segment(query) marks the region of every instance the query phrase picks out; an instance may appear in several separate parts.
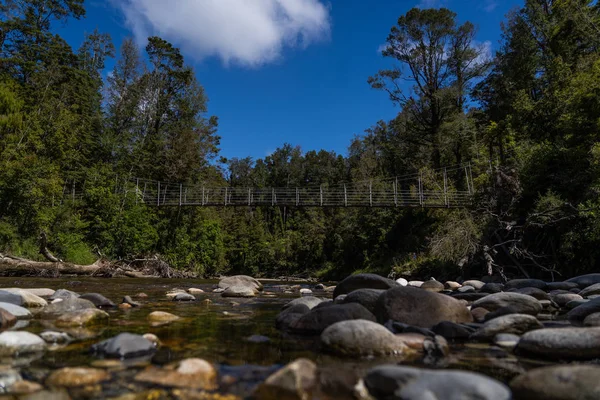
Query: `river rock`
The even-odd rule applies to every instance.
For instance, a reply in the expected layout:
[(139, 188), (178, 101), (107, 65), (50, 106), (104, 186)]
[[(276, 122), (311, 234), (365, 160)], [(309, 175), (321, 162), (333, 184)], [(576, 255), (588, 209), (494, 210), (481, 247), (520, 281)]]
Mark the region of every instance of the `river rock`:
[(51, 373), (46, 380), (46, 385), (53, 387), (65, 387), (70, 388), (97, 384), (110, 379), (110, 374), (106, 371), (102, 369), (81, 367), (77, 367), (73, 368), (62, 368)]
[(312, 290), (311, 290), (307, 288), (303, 288), (301, 289), (300, 289), (299, 293), (302, 295), (311, 295), (313, 293)]
[(514, 334), (504, 333), (499, 333), (494, 337), (493, 342), (496, 345), (503, 348), (511, 350), (515, 348), (518, 343), (520, 339), (520, 336)]
[(358, 289), (350, 293), (343, 299), (342, 303), (345, 304), (352, 303), (356, 303), (360, 304), (372, 313), (376, 312), (375, 311), (375, 307), (377, 300), (384, 290), (376, 289)]
[(101, 324), (106, 324), (109, 320), (109, 314), (102, 310), (93, 308), (95, 309), (88, 309), (75, 311), (63, 314), (56, 319), (54, 323), (57, 327), (68, 327), (89, 326)]
[(122, 359), (127, 358), (140, 357), (153, 354), (156, 349), (154, 344), (145, 338), (143, 336), (129, 333), (121, 333), (121, 334), (91, 346), (92, 352), (99, 356), (103, 356), (107, 358), (117, 358)]
[(550, 300), (550, 298), (549, 294), (542, 290), (538, 288), (532, 287), (524, 287), (526, 288), (515, 289), (511, 289), (507, 291), (509, 292), (518, 293), (528, 295), (537, 299), (538, 300)]
[(458, 323), (473, 322), (472, 316), (467, 308), (465, 303), (445, 295), (414, 288), (408, 287), (396, 287), (385, 292), (378, 298), (376, 308), (376, 315), (379, 322), (384, 323), (391, 319), (392, 320), (419, 327), (430, 328), (443, 320)]
[(594, 327), (587, 328), (549, 328), (536, 330), (526, 333), (520, 340), (516, 350), (520, 352), (551, 359), (592, 359), (600, 357), (600, 328)]
[(0, 302), (0, 309), (6, 311), (17, 318), (18, 320), (29, 319), (33, 316), (31, 312), (25, 308), (10, 303), (6, 303)]
[(574, 288), (578, 288), (579, 286), (574, 282), (547, 282), (546, 285), (546, 290), (550, 291), (557, 290), (564, 290), (568, 291)]
[(41, 297), (28, 290), (21, 289), (17, 288), (10, 288), (2, 290), (7, 291), (19, 296), (22, 298), (21, 306), (29, 308), (34, 308), (43, 307), (47, 305), (47, 301)]
[(535, 279), (514, 279), (507, 282), (504, 287), (505, 290), (516, 289), (526, 288), (528, 287), (537, 288), (542, 290), (546, 289), (546, 282), (541, 280)]
[(166, 323), (174, 321), (180, 319), (178, 316), (167, 312), (159, 311), (155, 311), (148, 314), (147, 318), (150, 322), (155, 323)]
[(486, 309), (481, 307), (473, 308), (472, 306), (471, 311), (471, 313), (475, 322), (484, 322), (485, 320), (486, 315), (489, 314), (489, 310)]
[(317, 367), (315, 363), (307, 359), (301, 358), (290, 363), (271, 375), (261, 384), (257, 388), (254, 394), (253, 398), (264, 400), (306, 400), (311, 399), (317, 383)]
[(471, 286), (475, 288), (476, 290), (480, 290), (484, 287), (485, 283), (479, 280), (467, 280), (462, 283), (463, 286)]
[(65, 344), (70, 342), (73, 340), (68, 334), (63, 332), (49, 331), (45, 331), (40, 334), (41, 338), (48, 343), (53, 344)]
[(324, 291), (326, 287), (325, 286), (324, 284), (320, 283), (314, 286), (314, 290), (320, 291)]
[(551, 295), (552, 302), (553, 300), (557, 305), (561, 307), (565, 307), (568, 303), (574, 300), (583, 300), (583, 299), (580, 295), (572, 293), (557, 293), (559, 294)]
[(312, 335), (320, 334), (327, 327), (337, 322), (356, 319), (363, 319), (371, 321), (377, 321), (372, 313), (358, 303), (351, 303), (347, 304), (336, 304), (326, 307), (311, 310), (290, 323), (289, 328), (291, 332), (299, 334)]
[(495, 380), (480, 374), (471, 372), (454, 370), (430, 370), (410, 367), (391, 365), (382, 365), (369, 370), (363, 380), (369, 394), (377, 400), (392, 400), (396, 399), (409, 400), (434, 400), (438, 399), (451, 400), (511, 400), (511, 392), (506, 386)]
[(431, 328), (431, 330), (434, 334), (439, 335), (449, 340), (465, 340), (469, 338), (474, 331), (475, 333), (475, 328), (467, 325), (458, 324), (448, 321), (442, 321)]
[(179, 302), (185, 302), (194, 301), (196, 300), (195, 296), (192, 295), (184, 292), (185, 293), (179, 293), (175, 295), (172, 299), (172, 301)]
[[(586, 301), (581, 300), (583, 302), (572, 309), (567, 313), (567, 318), (574, 324), (582, 324), (586, 317), (591, 314), (598, 312), (600, 312), (600, 297), (595, 299)], [(568, 302), (567, 306), (573, 302)]]
[(574, 283), (578, 285), (580, 289), (590, 286), (597, 283), (600, 283), (600, 273), (594, 273), (590, 274), (574, 277), (565, 281), (566, 282), (570, 282)]
[(42, 319), (52, 319), (56, 318), (61, 315), (72, 312), (88, 309), (95, 309), (96, 307), (91, 301), (74, 297), (71, 297), (59, 302), (50, 304), (41, 311), (37, 316)]
[(284, 310), (298, 304), (302, 304), (306, 305), (309, 309), (312, 309), (323, 301), (322, 299), (312, 296), (302, 296), (304, 297), (297, 298), (285, 304), (282, 308)]
[[(459, 290), (451, 294), (451, 297), (458, 300), (463, 300), (469, 302), (473, 302), (485, 297), (489, 295), (486, 293), (475, 293), (467, 291), (468, 292), (464, 293)], [(469, 286), (462, 286), (465, 288), (472, 288)]]
[(134, 379), (139, 382), (150, 383), (163, 386), (194, 389), (213, 390), (217, 388), (217, 372), (213, 365), (203, 359), (195, 358), (189, 358), (162, 368), (150, 367), (136, 375)]
[[(38, 383), (30, 381), (24, 380), (19, 380), (10, 386), (10, 393), (17, 395), (26, 395), (34, 393), (43, 390), (43, 386)], [(20, 398), (23, 399), (23, 397)]]
[(11, 292), (6, 290), (1, 290), (0, 288), (0, 302), (5, 303), (13, 304), (15, 305), (22, 306), (23, 304), (23, 298), (19, 294)]
[(7, 389), (12, 393), (12, 388), (14, 384), (22, 380), (22, 378), (19, 372), (13, 369), (6, 367), (0, 368), (0, 393), (3, 393), (7, 391)]
[(440, 292), (445, 289), (444, 288), (444, 284), (442, 284), (442, 283), (432, 279), (433, 280), (426, 281), (419, 287), (422, 289), (427, 290), (433, 292)]
[(190, 288), (186, 291), (190, 294), (193, 295), (199, 295), (205, 293), (204, 290), (203, 290), (199, 288)]
[(504, 285), (499, 283), (495, 283), (491, 282), (493, 283), (487, 283), (479, 290), (484, 293), (489, 293), (489, 294), (502, 292), (504, 288)]
[(529, 371), (513, 379), (510, 384), (515, 400), (595, 400), (600, 399), (600, 366), (594, 365), (561, 365), (559, 366), (553, 366), (537, 368)]
[(46, 348), (46, 342), (38, 336), (32, 333), (24, 331), (7, 331), (0, 334), (0, 356), (18, 356), (24, 354), (30, 353), (43, 352)]
[(459, 283), (454, 281), (446, 281), (444, 284), (444, 288), (448, 290), (456, 290), (462, 287), (463, 286)]
[(475, 288), (471, 286), (467, 285), (466, 286), (462, 286), (456, 289), (457, 292), (460, 293), (473, 293), (475, 292)]
[(475, 339), (493, 339), (497, 334), (504, 333), (508, 333), (520, 335), (526, 332), (537, 329), (542, 329), (543, 325), (533, 316), (525, 314), (511, 314), (489, 320), (482, 325), (478, 330), (473, 333), (472, 338)]
[(55, 290), (48, 288), (27, 288), (25, 289), (21, 289), (23, 290), (31, 293), (37, 296), (44, 298), (48, 298), (54, 295), (55, 291)]
[(331, 325), (323, 331), (320, 338), (321, 344), (321, 348), (325, 351), (336, 355), (353, 357), (360, 356), (370, 356), (399, 355), (403, 353), (407, 347), (402, 340), (378, 323), (367, 320), (356, 319), (338, 322)]
[(291, 324), (298, 320), (299, 318), (308, 313), (311, 309), (305, 304), (296, 304), (286, 308), (281, 312), (280, 312), (276, 318), (275, 323), (277, 329), (288, 331)]
[(222, 293), (222, 297), (255, 297), (258, 292), (254, 287), (246, 286), (228, 286)]
[(596, 295), (600, 294), (600, 283), (596, 283), (596, 284), (591, 285), (583, 289), (579, 292), (579, 295), (585, 298), (590, 297), (588, 296)]
[(391, 332), (395, 334), (418, 334), (429, 337), (434, 337), (435, 333), (429, 329), (410, 325), (396, 321), (388, 320), (383, 326)]
[(473, 303), (472, 308), (482, 307), (492, 312), (502, 309), (510, 309), (511, 313), (527, 314), (536, 316), (542, 309), (542, 307), (538, 300), (530, 296), (522, 294), (509, 292), (503, 292), (499, 293), (495, 293), (478, 300)]
[(233, 286), (244, 287), (252, 289), (256, 291), (263, 291), (263, 285), (257, 280), (249, 276), (242, 275), (238, 275), (224, 278), (219, 281), (218, 286), (219, 288), (226, 289)]
[(16, 316), (12, 314), (6, 310), (2, 308), (0, 308), (0, 330), (4, 330), (16, 324), (17, 320)]
[(401, 286), (406, 286), (408, 285), (408, 281), (404, 278), (398, 278), (397, 280), (396, 278), (396, 283), (397, 283)]
[(91, 302), (98, 308), (112, 308), (116, 307), (115, 303), (114, 303), (103, 295), (96, 293), (86, 293), (82, 295), (78, 298), (87, 300)]
[(589, 327), (600, 327), (600, 312), (596, 313), (590, 314), (584, 319), (583, 325)]
[(65, 289), (59, 289), (55, 291), (53, 295), (49, 297), (49, 300), (63, 299), (64, 300), (71, 298), (78, 298), (80, 295), (78, 293)]
[(340, 295), (349, 293), (358, 289), (377, 289), (386, 290), (390, 288), (399, 286), (399, 284), (392, 280), (375, 274), (365, 273), (363, 274), (358, 274), (349, 276), (339, 283), (334, 291), (333, 296), (334, 299)]

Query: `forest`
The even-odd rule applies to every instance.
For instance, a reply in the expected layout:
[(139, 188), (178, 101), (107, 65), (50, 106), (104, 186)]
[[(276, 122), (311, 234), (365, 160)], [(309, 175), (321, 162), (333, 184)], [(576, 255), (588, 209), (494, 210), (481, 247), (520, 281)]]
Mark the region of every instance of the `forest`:
[[(264, 277), (294, 276), (336, 280), (351, 273), (370, 271), (401, 276), (448, 278), (494, 275), (507, 279), (518, 276), (563, 279), (597, 269), (600, 249), (600, 6), (593, 0), (529, 0), (506, 16), (499, 49), (489, 57), (476, 39), (475, 23), (462, 23), (451, 9), (411, 9), (391, 27), (383, 55), (396, 66), (364, 77), (365, 83), (398, 105), (399, 114), (390, 121), (378, 121), (348, 144), (347, 154), (305, 149), (286, 143), (264, 159), (222, 158), (217, 116), (210, 115), (208, 97), (195, 73), (178, 48), (159, 37), (149, 37), (145, 49), (129, 38), (117, 50), (108, 34), (96, 31), (86, 35), (80, 48), (74, 50), (55, 30), (57, 25), (85, 17), (84, 0), (3, 0), (0, 4), (0, 253), (42, 261), (38, 237), (45, 232), (51, 252), (68, 263), (90, 264), (100, 257), (115, 261), (159, 257), (173, 267), (207, 277), (233, 273)], [(327, 185), (393, 177), (468, 162), (472, 164), (475, 194), (471, 207), (463, 209), (378, 208), (213, 207), (152, 207), (120, 193), (119, 184), (135, 176), (158, 181), (265, 188)], [(71, 186), (81, 189), (79, 201), (67, 201)], [(107, 59), (116, 59), (113, 71), (105, 73)]]

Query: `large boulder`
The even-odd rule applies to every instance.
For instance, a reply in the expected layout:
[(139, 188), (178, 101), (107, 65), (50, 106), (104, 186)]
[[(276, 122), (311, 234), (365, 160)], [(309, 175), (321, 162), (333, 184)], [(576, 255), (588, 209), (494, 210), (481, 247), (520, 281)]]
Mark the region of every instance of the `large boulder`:
[(579, 292), (579, 295), (585, 298), (590, 297), (588, 296), (596, 295), (600, 294), (600, 283), (598, 283), (589, 286), (583, 289)]
[(377, 289), (386, 290), (390, 288), (400, 286), (396, 281), (374, 274), (366, 273), (353, 275), (346, 278), (336, 286), (333, 295), (333, 299), (343, 294), (347, 294), (358, 289)]
[(16, 305), (11, 303), (8, 303), (0, 302), (0, 309), (6, 311), (14, 316), (18, 319), (29, 319), (33, 316), (31, 312), (25, 308)]
[(65, 289), (57, 289), (59, 290), (55, 291), (53, 295), (49, 297), (49, 300), (53, 301), (51, 300), (61, 299), (63, 300), (75, 297), (76, 298), (80, 296), (78, 293)]
[(533, 369), (513, 379), (510, 384), (515, 400), (595, 400), (600, 399), (600, 366), (596, 365), (560, 365)]
[(285, 331), (289, 330), (291, 324), (309, 312), (310, 312), (311, 308), (305, 304), (299, 303), (286, 308), (277, 315), (275, 322), (276, 328)]
[(493, 339), (497, 334), (504, 333), (508, 333), (520, 335), (526, 332), (536, 329), (542, 329), (543, 325), (533, 316), (525, 314), (510, 314), (489, 320), (483, 324), (477, 331), (473, 333), (472, 338), (477, 339)]
[(46, 300), (30, 291), (17, 288), (2, 289), (9, 292), (10, 292), (21, 297), (22, 300), (20, 305), (24, 307), (31, 308), (43, 307), (47, 305), (47, 301)]
[(251, 286), (245, 286), (233, 285), (235, 286), (230, 286), (225, 289), (222, 293), (222, 297), (255, 297), (259, 291), (255, 287)]
[(408, 287), (396, 287), (388, 290), (379, 297), (375, 310), (378, 321), (382, 323), (392, 320), (419, 327), (430, 328), (442, 321), (449, 321), (457, 323), (465, 323), (473, 321), (472, 315), (467, 308), (465, 303), (461, 301), (445, 295), (406, 286)]
[(371, 321), (377, 321), (372, 313), (358, 303), (351, 303), (349, 304), (335, 304), (327, 307), (317, 308), (311, 310), (294, 321), (289, 325), (289, 329), (293, 333), (311, 335), (321, 334), (327, 327), (341, 321), (357, 319), (363, 319)]
[(351, 303), (357, 303), (363, 306), (372, 313), (376, 312), (375, 311), (375, 307), (377, 300), (384, 290), (376, 289), (359, 289), (350, 293), (343, 299), (342, 303), (346, 304)]
[(128, 358), (141, 357), (153, 354), (156, 349), (156, 345), (144, 337), (143, 336), (129, 333), (121, 333), (121, 334), (91, 346), (91, 351), (97, 355), (109, 358), (114, 358), (123, 359)]
[(66, 313), (58, 317), (54, 322), (57, 327), (69, 327), (88, 326), (102, 324), (106, 324), (109, 320), (109, 314), (102, 310), (98, 309), (86, 309), (77, 311)]
[(252, 288), (258, 291), (263, 291), (263, 285), (257, 280), (249, 276), (243, 275), (235, 275), (237, 276), (226, 277), (221, 279), (218, 284), (218, 287), (222, 289), (226, 289), (233, 286)]
[(23, 299), (19, 294), (15, 293), (5, 290), (0, 290), (0, 302), (12, 304), (20, 306), (24, 305), (23, 304)]
[(321, 342), (321, 348), (325, 351), (336, 355), (353, 357), (362, 356), (371, 356), (398, 355), (403, 353), (407, 347), (403, 340), (378, 323), (366, 320), (357, 319), (338, 322), (326, 328), (322, 333), (320, 338)]
[(439, 399), (450, 400), (511, 400), (511, 392), (505, 385), (495, 380), (480, 374), (471, 372), (454, 370), (430, 370), (410, 367), (391, 365), (382, 365), (369, 370), (363, 381), (370, 395), (377, 400), (435, 400)]
[(600, 357), (600, 328), (596, 327), (588, 328), (551, 328), (535, 330), (527, 333), (523, 335), (516, 348), (518, 352), (551, 359), (594, 359)]
[(307, 306), (309, 309), (315, 308), (314, 307), (323, 302), (323, 300), (319, 298), (312, 296), (302, 296), (304, 297), (297, 298), (285, 304), (282, 308), (284, 310), (298, 304), (303, 304)]
[(574, 277), (565, 281), (566, 282), (572, 282), (576, 284), (582, 289), (584, 288), (600, 282), (600, 273), (594, 273), (590, 274)]
[(506, 309), (511, 313), (527, 314), (536, 316), (542, 309), (542, 305), (538, 300), (530, 296), (522, 294), (509, 292), (503, 292), (499, 293), (495, 293), (478, 300), (473, 303), (472, 308), (482, 307), (492, 312), (502, 309)]

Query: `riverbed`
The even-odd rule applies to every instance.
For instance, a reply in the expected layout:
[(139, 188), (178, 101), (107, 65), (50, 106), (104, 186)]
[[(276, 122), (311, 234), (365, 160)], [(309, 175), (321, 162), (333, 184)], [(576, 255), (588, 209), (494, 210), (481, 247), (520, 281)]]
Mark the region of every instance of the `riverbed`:
[[(359, 359), (333, 357), (320, 353), (317, 340), (288, 335), (277, 330), (274, 322), (283, 305), (300, 296), (297, 286), (292, 293), (283, 293), (295, 284), (286, 282), (265, 282), (263, 292), (255, 298), (225, 298), (213, 291), (218, 281), (119, 278), (113, 279), (75, 277), (71, 278), (0, 278), (0, 288), (37, 288), (66, 289), (79, 293), (99, 293), (118, 304), (128, 295), (143, 304), (139, 307), (106, 309), (111, 318), (108, 323), (71, 332), (76, 340), (67, 345), (51, 346), (46, 352), (31, 359), (17, 357), (3, 359), (2, 364), (11, 365), (20, 370), (23, 377), (42, 384), (49, 372), (65, 367), (103, 367), (102, 361), (89, 352), (90, 346), (123, 332), (139, 334), (153, 333), (163, 344), (151, 359), (127, 361), (118, 368), (111, 364), (112, 379), (84, 396), (91, 398), (103, 398), (124, 396), (160, 396), (154, 398), (178, 398), (167, 388), (158, 392), (156, 386), (132, 383), (132, 375), (150, 364), (161, 365), (188, 358), (200, 358), (216, 365), (221, 381), (216, 392), (235, 395), (244, 398), (251, 394), (254, 386), (282, 366), (301, 357), (307, 358), (332, 371), (333, 385), (343, 385), (373, 366), (390, 362), (432, 368), (449, 368), (476, 371), (506, 383), (515, 376), (532, 368), (548, 364), (543, 361), (516, 357), (511, 352), (488, 344), (474, 343), (450, 344), (450, 355), (437, 360)], [(165, 294), (175, 289), (198, 288), (204, 290), (191, 302), (175, 302), (168, 299)], [(164, 311), (180, 316), (179, 320), (155, 327), (146, 319), (152, 311)], [(35, 318), (20, 322), (13, 328), (39, 334), (48, 329), (48, 323)], [(312, 289), (317, 297), (331, 298), (331, 293), (315, 290), (313, 284), (301, 284), (302, 288)], [(142, 292), (148, 297), (139, 297)]]

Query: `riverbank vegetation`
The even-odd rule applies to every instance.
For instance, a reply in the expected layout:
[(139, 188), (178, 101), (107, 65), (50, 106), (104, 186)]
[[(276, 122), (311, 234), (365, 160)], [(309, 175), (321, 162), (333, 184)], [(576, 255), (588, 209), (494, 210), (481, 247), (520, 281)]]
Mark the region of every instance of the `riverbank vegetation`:
[[(548, 279), (575, 275), (596, 269), (600, 253), (600, 141), (600, 7), (591, 0), (529, 0), (506, 16), (500, 48), (492, 55), (475, 39), (476, 25), (460, 20), (448, 9), (412, 9), (391, 29), (383, 55), (395, 61), (396, 67), (363, 79), (400, 106), (398, 115), (390, 121), (376, 121), (363, 135), (350, 141), (347, 155), (303, 149), (285, 143), (265, 159), (223, 159), (219, 154), (218, 118), (209, 113), (208, 95), (178, 48), (158, 37), (149, 37), (146, 49), (139, 49), (133, 40), (125, 40), (117, 50), (108, 35), (97, 31), (86, 35), (80, 48), (74, 49), (53, 30), (59, 24), (86, 17), (83, 0), (19, 0), (0, 3), (0, 252), (40, 261), (38, 237), (43, 230), (49, 236), (48, 248), (60, 259), (78, 264), (91, 264), (99, 257), (126, 261), (158, 255), (172, 266), (208, 276), (224, 273), (260, 276), (299, 275), (339, 278), (356, 271), (451, 277), (488, 274), (541, 276)], [(476, 192), (473, 207), (463, 210), (340, 208), (155, 208), (118, 193), (122, 183), (134, 177), (188, 184), (275, 187), (325, 185), (385, 178), (471, 161)], [(115, 67), (107, 75), (106, 60), (115, 58)], [(68, 200), (77, 191), (77, 202)]]

